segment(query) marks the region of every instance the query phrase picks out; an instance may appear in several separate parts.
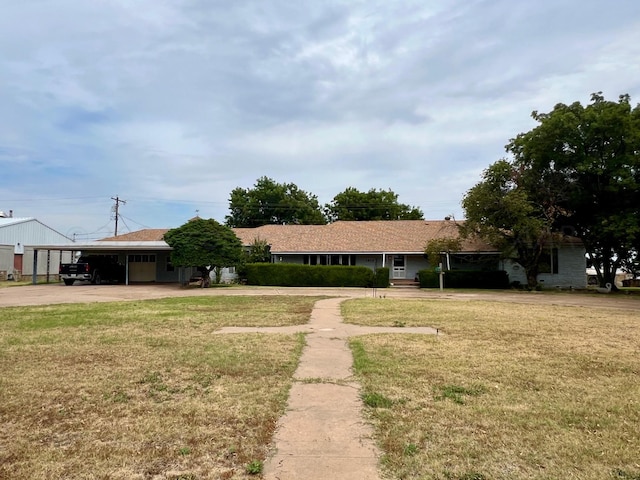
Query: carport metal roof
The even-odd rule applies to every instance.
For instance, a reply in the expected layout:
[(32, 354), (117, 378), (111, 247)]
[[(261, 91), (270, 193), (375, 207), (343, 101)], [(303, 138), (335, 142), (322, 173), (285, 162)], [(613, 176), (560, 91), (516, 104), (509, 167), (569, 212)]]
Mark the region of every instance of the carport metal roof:
[(125, 251), (140, 250), (169, 251), (173, 249), (164, 241), (95, 241), (91, 242), (81, 243), (73, 242), (62, 244), (34, 245), (26, 245), (26, 247), (36, 250), (69, 251)]

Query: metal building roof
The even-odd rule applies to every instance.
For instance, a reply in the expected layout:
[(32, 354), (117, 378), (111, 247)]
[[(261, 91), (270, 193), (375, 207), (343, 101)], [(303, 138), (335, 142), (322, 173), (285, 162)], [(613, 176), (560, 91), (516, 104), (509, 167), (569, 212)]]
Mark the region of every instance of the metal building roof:
[(0, 217), (0, 244), (19, 245), (28, 245), (56, 243), (65, 243), (72, 240), (34, 218), (30, 217)]

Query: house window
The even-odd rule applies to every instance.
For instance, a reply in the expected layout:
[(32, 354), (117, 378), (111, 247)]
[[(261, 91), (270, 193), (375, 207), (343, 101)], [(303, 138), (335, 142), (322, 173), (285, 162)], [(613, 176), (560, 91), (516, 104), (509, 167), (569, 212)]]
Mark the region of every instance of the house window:
[(308, 265), (316, 265), (319, 263), (318, 260), (319, 255), (304, 255), (303, 258), (303, 264)]
[(539, 270), (539, 273), (546, 273), (559, 274), (559, 261), (558, 248), (544, 249), (539, 258), (538, 266)]
[(128, 256), (128, 259), (129, 263), (155, 263), (156, 261), (156, 255), (152, 254), (151, 255), (147, 254), (132, 254)]
[[(463, 270), (484, 271), (499, 270), (499, 255), (495, 254), (467, 254), (451, 253), (449, 256), (448, 268), (452, 270)], [(447, 265), (447, 257), (443, 255), (442, 264)]]
[(169, 272), (174, 272), (175, 270), (175, 268), (171, 262), (170, 257), (167, 257), (166, 262), (166, 271)]
[(403, 255), (394, 255), (393, 258), (393, 267), (400, 268), (404, 268), (405, 266), (405, 256)]
[(328, 265), (352, 265), (350, 266), (356, 265), (356, 255), (303, 255), (303, 264), (308, 265)]

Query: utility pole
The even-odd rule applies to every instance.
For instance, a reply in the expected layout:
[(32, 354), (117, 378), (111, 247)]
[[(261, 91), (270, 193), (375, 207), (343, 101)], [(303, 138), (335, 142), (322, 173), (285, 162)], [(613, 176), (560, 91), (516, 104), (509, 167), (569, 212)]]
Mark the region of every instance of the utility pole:
[(115, 201), (115, 205), (113, 209), (114, 210), (115, 220), (115, 231), (114, 236), (118, 236), (118, 226), (119, 210), (119, 206), (122, 202), (123, 205), (126, 204), (126, 201), (120, 199), (119, 196), (115, 196), (117, 197), (111, 197), (111, 199)]

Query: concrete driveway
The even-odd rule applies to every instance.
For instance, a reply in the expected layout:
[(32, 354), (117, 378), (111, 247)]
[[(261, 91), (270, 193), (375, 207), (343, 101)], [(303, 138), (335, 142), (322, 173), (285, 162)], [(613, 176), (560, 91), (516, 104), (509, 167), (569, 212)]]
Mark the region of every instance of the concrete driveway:
[(598, 308), (616, 308), (640, 312), (640, 297), (628, 295), (595, 294), (580, 292), (547, 292), (485, 291), (454, 292), (431, 289), (397, 288), (378, 289), (354, 288), (314, 288), (227, 286), (204, 289), (191, 287), (185, 288), (175, 284), (111, 285), (76, 284), (72, 286), (61, 284), (47, 284), (0, 288), (0, 307), (70, 303), (80, 303), (126, 301), (183, 296), (249, 295), (296, 295), (359, 298), (369, 297), (390, 298), (435, 298), (461, 301), (480, 300), (520, 303), (591, 307)]

